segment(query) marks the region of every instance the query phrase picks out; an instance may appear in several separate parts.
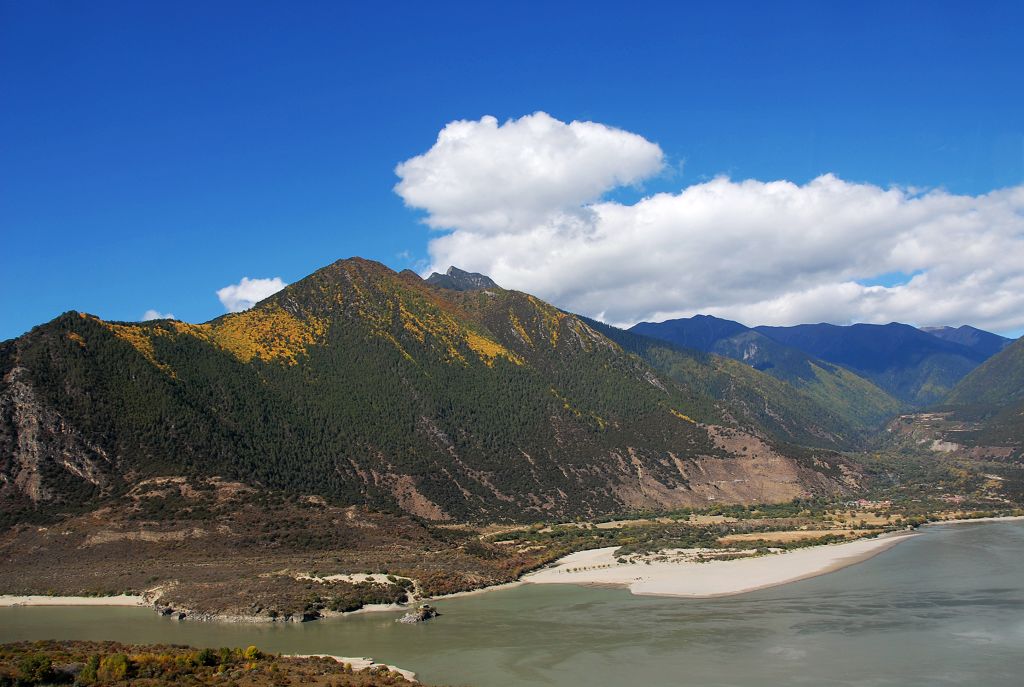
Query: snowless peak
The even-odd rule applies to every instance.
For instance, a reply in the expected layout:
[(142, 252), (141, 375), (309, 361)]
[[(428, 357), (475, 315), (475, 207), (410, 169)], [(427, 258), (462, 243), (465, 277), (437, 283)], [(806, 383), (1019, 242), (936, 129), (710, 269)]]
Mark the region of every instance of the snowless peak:
[(444, 275), (434, 272), (425, 280), (430, 284), (437, 287), (460, 291), (464, 291), (493, 288), (500, 288), (494, 281), (487, 276), (482, 274), (464, 271), (454, 266), (450, 266)]

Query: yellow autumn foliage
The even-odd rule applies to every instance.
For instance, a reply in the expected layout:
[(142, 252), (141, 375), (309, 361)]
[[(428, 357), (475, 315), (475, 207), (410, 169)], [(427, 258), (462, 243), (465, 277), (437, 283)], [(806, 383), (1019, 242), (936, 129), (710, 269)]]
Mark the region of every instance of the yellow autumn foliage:
[(551, 345), (553, 347), (557, 346), (561, 321), (566, 317), (565, 313), (550, 305), (532, 296), (528, 296), (528, 298), (535, 308), (542, 321), (544, 328), (548, 330)]
[(151, 337), (157, 335), (167, 335), (161, 328), (130, 324), (113, 324), (97, 319), (100, 323), (108, 329), (118, 338), (132, 345), (148, 361), (159, 369), (172, 377), (176, 376), (169, 366), (157, 359)]
[(509, 316), (510, 322), (514, 330), (523, 341), (528, 345), (532, 347), (534, 346), (533, 342), (519, 319), (515, 313), (510, 311)]
[(695, 420), (684, 414), (674, 409), (670, 408), (671, 414), (680, 419), (693, 424), (697, 424)]
[(311, 316), (301, 320), (274, 303), (262, 307), (231, 315), (212, 325), (209, 335), (211, 340), (244, 362), (249, 362), (256, 358), (266, 361), (280, 360), (290, 365), (296, 364), (298, 356), (307, 354), (307, 347), (323, 338), (327, 329), (327, 322)]
[(516, 355), (500, 344), (484, 337), (472, 331), (467, 330), (465, 333), (465, 342), (486, 364), (492, 365), (495, 358), (502, 356), (518, 365), (522, 365), (523, 361)]

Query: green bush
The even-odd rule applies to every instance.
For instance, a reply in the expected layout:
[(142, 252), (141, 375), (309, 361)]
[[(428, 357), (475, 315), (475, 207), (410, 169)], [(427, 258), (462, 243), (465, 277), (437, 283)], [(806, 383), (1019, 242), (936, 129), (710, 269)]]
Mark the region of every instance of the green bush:
[(129, 664), (128, 657), (123, 654), (115, 654), (103, 657), (100, 661), (97, 671), (97, 677), (100, 681), (109, 682), (115, 682), (123, 680), (127, 678), (129, 673)]
[(200, 665), (208, 667), (218, 665), (219, 659), (217, 652), (209, 648), (205, 648), (199, 652), (196, 658), (196, 662)]
[(18, 664), (19, 674), (19, 678), (18, 682), (25, 685), (33, 685), (50, 682), (54, 677), (54, 673), (51, 659), (45, 655), (39, 654), (29, 654), (22, 659)]
[(83, 685), (90, 685), (96, 682), (98, 670), (100, 663), (100, 655), (92, 655), (86, 662), (82, 669), (77, 676), (76, 683)]

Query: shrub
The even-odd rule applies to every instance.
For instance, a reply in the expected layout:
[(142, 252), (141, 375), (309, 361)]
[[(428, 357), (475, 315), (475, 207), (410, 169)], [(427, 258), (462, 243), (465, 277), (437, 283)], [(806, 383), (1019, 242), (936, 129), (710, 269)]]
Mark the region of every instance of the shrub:
[(219, 662), (217, 653), (213, 650), (209, 648), (202, 649), (196, 657), (196, 661), (199, 665), (206, 666), (215, 666)]
[(128, 657), (123, 654), (115, 654), (101, 658), (97, 671), (97, 678), (102, 681), (114, 682), (123, 680), (128, 677), (129, 667)]
[(18, 666), (20, 675), (19, 682), (28, 685), (33, 685), (52, 681), (54, 677), (54, 673), (51, 659), (45, 655), (39, 654), (30, 654), (21, 659)]
[(97, 673), (100, 663), (100, 655), (92, 655), (86, 662), (76, 678), (76, 683), (83, 685), (90, 685), (97, 681)]

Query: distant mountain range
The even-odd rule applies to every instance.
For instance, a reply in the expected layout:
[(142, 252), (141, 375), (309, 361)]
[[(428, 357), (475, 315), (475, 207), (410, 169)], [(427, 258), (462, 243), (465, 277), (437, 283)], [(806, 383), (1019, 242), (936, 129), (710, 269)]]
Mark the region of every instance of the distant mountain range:
[(1011, 344), (1014, 340), (967, 325), (958, 327), (922, 327), (921, 330), (939, 338), (966, 346), (988, 358), (998, 353)]
[(846, 326), (811, 324), (782, 327), (760, 326), (751, 328), (736, 322), (708, 316), (697, 316), (658, 323), (640, 323), (631, 328), (633, 332), (661, 339), (674, 344), (730, 357), (798, 386), (813, 388), (823, 383), (812, 370), (823, 368), (833, 372), (837, 366), (857, 375), (908, 407), (922, 407), (942, 401), (958, 382), (987, 359), (1010, 344), (1011, 340), (973, 327), (921, 329), (898, 323), (883, 325), (858, 324)]
[[(684, 384), (696, 385), (715, 398), (727, 399), (732, 412), (741, 414), (746, 421), (788, 441), (804, 445), (849, 449), (857, 447), (862, 439), (873, 434), (901, 408), (899, 402), (867, 381), (840, 367), (811, 359), (798, 351), (788, 350), (756, 332), (746, 331), (722, 340), (708, 352), (682, 346), (670, 341), (641, 335), (636, 327), (628, 331), (596, 323), (590, 323), (626, 349), (638, 355), (656, 369)], [(703, 318), (703, 322), (716, 327), (715, 318)], [(767, 357), (773, 350), (779, 353), (770, 363)]]

